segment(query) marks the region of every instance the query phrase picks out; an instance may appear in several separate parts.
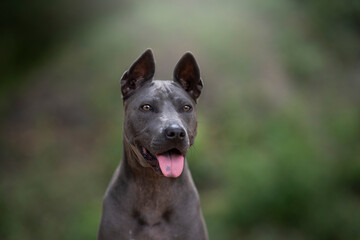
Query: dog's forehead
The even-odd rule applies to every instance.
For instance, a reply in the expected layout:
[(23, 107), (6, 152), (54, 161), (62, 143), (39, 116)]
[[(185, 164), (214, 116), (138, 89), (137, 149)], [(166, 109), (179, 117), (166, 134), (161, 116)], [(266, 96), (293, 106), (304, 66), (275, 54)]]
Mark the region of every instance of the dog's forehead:
[(175, 83), (173, 81), (167, 80), (153, 80), (150, 84), (149, 88), (150, 86), (151, 91), (153, 91), (160, 94), (168, 94), (173, 92), (176, 87)]
[(187, 99), (191, 100), (190, 96), (182, 89), (180, 85), (175, 82), (171, 80), (153, 80), (146, 86), (142, 89), (141, 94), (144, 98), (148, 98), (157, 99), (163, 101), (169, 100), (173, 99), (176, 100), (180, 98), (183, 99)]

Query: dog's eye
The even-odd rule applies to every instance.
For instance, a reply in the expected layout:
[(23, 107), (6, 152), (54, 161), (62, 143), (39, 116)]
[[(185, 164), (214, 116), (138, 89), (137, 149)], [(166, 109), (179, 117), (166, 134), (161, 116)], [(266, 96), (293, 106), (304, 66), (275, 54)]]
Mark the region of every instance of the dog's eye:
[(183, 106), (183, 110), (186, 112), (190, 111), (192, 108), (192, 107), (188, 105), (184, 105), (186, 106)]
[(141, 108), (143, 111), (148, 111), (152, 110), (152, 107), (150, 105), (146, 104), (144, 105), (142, 105)]

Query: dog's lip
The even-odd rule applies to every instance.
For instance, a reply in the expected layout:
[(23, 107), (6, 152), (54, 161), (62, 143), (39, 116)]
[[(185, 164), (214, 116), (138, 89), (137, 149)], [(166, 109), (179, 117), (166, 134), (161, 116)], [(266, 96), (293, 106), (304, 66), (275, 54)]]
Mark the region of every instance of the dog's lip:
[(154, 171), (160, 175), (163, 175), (160, 169), (160, 168), (158, 160), (154, 154), (153, 154), (149, 151), (143, 146), (139, 144), (138, 147), (140, 152), (143, 157), (149, 164), (154, 170)]
[(160, 155), (168, 153), (170, 151), (176, 151), (180, 154), (184, 156), (185, 156), (185, 153), (179, 149), (175, 147), (172, 147), (164, 150), (158, 151), (150, 151), (149, 148), (146, 147), (140, 144), (137, 146), (139, 146), (140, 152), (145, 154), (149, 154), (153, 157), (156, 158), (156, 155)]
[[(154, 157), (156, 157), (156, 155), (161, 155), (174, 150), (178, 151), (178, 153), (184, 156), (186, 155), (187, 150), (182, 150), (176, 147), (169, 147), (164, 149), (158, 150), (154, 150), (150, 148), (152, 147), (146, 147), (145, 145), (139, 144), (138, 145), (139, 150), (140, 148), (140, 152), (148, 153), (152, 155)], [(144, 151), (145, 150), (147, 151)]]
[(156, 154), (154, 154), (150, 151), (145, 146), (141, 145), (139, 145), (140, 152), (143, 154), (149, 154), (151, 157), (156, 158)]

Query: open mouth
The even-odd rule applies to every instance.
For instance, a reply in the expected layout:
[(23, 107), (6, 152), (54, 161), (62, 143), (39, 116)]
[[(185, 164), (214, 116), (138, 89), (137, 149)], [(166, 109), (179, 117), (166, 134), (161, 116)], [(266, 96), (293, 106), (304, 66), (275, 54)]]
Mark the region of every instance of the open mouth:
[(167, 177), (171, 177), (176, 178), (180, 176), (183, 170), (184, 166), (184, 156), (178, 149), (174, 148), (162, 153), (158, 154), (153, 154), (144, 147), (143, 146), (139, 146), (140, 151), (145, 160), (151, 165), (156, 172), (163, 175)]

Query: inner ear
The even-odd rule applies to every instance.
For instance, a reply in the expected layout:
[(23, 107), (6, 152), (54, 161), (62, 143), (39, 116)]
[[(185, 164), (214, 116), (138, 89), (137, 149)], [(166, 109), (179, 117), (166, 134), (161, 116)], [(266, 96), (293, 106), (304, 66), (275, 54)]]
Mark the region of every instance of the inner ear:
[(155, 62), (153, 54), (151, 49), (147, 49), (131, 66), (128, 71), (124, 73), (121, 79), (121, 88), (122, 94), (124, 99), (128, 97), (132, 94), (146, 82), (152, 79), (154, 75), (155, 69)]
[(202, 81), (200, 77), (200, 72), (199, 67), (194, 57), (191, 52), (186, 52), (182, 57), (177, 64), (174, 70), (174, 81), (179, 82), (182, 87), (182, 88), (190, 94), (194, 99), (195, 100), (200, 96), (203, 85)]

